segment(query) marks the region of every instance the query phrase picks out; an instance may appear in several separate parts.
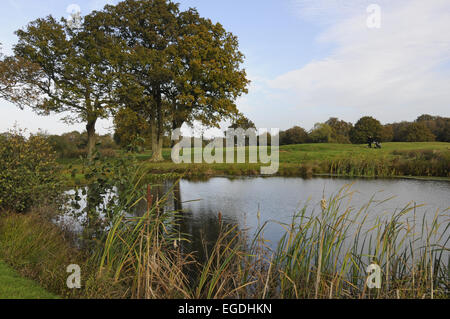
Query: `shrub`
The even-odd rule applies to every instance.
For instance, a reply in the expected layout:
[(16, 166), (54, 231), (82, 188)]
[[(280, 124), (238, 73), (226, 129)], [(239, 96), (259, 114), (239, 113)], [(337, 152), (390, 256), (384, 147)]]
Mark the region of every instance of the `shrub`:
[[(60, 135), (51, 135), (46, 137), (49, 143), (56, 152), (58, 159), (77, 159), (81, 157), (86, 158), (87, 156), (87, 134), (75, 131), (73, 132), (67, 133)], [(115, 150), (118, 148), (113, 139), (110, 135), (102, 135), (104, 136), (96, 135), (97, 149), (103, 157), (116, 157)]]
[(58, 174), (59, 168), (56, 162), (56, 155), (47, 141), (42, 135), (31, 135), (28, 139), (23, 135), (23, 131), (15, 130), (8, 133), (4, 134), (0, 140), (0, 209), (9, 210), (17, 212), (26, 212), (32, 207), (53, 202), (61, 195), (61, 181)]

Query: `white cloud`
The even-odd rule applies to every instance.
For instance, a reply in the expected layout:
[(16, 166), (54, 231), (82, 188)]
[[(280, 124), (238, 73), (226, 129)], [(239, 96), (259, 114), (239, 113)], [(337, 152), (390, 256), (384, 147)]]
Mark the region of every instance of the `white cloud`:
[(89, 12), (85, 12), (86, 14), (94, 10), (99, 10), (103, 9), (104, 6), (108, 4), (110, 5), (114, 4), (118, 2), (118, 0), (90, 0), (88, 11)]
[[(353, 108), (358, 112), (377, 116), (384, 122), (406, 119), (421, 113), (432, 113), (450, 116), (450, 64), (450, 0), (411, 0), (382, 4), (382, 23), (380, 29), (369, 29), (366, 24), (368, 15), (364, 9), (357, 13), (350, 9), (344, 17), (331, 25), (317, 40), (326, 43), (332, 44), (336, 47), (329, 56), (323, 59), (311, 62), (301, 68), (284, 74), (269, 82), (271, 89), (282, 90), (295, 96), (295, 103), (297, 107), (332, 108)], [(307, 7), (309, 0), (300, 0), (295, 2), (302, 5), (303, 13), (312, 14), (314, 7)], [(323, 0), (313, 2), (322, 5)]]

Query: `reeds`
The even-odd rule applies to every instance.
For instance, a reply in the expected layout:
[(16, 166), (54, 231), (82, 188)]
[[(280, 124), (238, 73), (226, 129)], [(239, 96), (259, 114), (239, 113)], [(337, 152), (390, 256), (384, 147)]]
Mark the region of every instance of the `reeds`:
[[(290, 225), (283, 225), (286, 231), (274, 252), (274, 256), (271, 266), (271, 277), (275, 279), (268, 297), (277, 298), (449, 298), (449, 293), (449, 218), (448, 211), (437, 212), (431, 224), (423, 217), (420, 230), (414, 217), (408, 218), (418, 207), (411, 204), (389, 216), (370, 221), (370, 209), (374, 204), (373, 200), (359, 210), (342, 205), (352, 193), (349, 188), (345, 188), (329, 199), (327, 207), (322, 207), (322, 211), (316, 214), (308, 214), (306, 206), (299, 214), (295, 215)], [(374, 263), (382, 268), (382, 285), (380, 289), (368, 290), (366, 283), (368, 266)]]
[(322, 162), (319, 170), (321, 173), (326, 172), (332, 175), (354, 177), (358, 176), (371, 177), (415, 176), (442, 177), (450, 177), (450, 158), (448, 152), (427, 150), (403, 151), (394, 151), (391, 155), (387, 155), (375, 157), (366, 155), (360, 155), (327, 161)]
[(151, 299), (174, 298), (185, 298), (190, 296), (186, 294), (189, 290), (187, 277), (184, 273), (184, 267), (193, 262), (191, 255), (181, 253), (179, 243), (185, 239), (177, 231), (176, 227), (178, 213), (164, 209), (164, 203), (168, 196), (154, 200), (149, 186), (146, 197), (138, 198), (134, 203), (128, 202), (127, 208), (131, 209), (142, 199), (147, 200), (147, 212), (141, 217), (128, 217), (126, 212), (121, 211), (117, 212), (116, 217), (108, 233), (103, 247), (93, 256), (92, 261), (98, 264), (98, 277), (112, 277), (115, 281), (129, 287), (126, 297)]
[[(270, 222), (261, 225), (256, 235), (249, 244), (246, 235), (235, 227), (224, 225), (220, 214), (218, 220), (220, 231), (212, 249), (204, 248), (204, 260), (199, 261), (195, 251), (186, 251), (181, 243), (190, 239), (176, 231), (180, 213), (162, 210), (164, 199), (158, 200), (151, 205), (143, 217), (135, 218), (118, 217), (108, 235), (104, 247), (95, 260), (99, 263), (99, 277), (109, 273), (117, 281), (129, 286), (129, 296), (136, 298), (386, 298), (449, 298), (449, 242), (450, 222), (448, 211), (436, 212), (430, 224), (424, 216), (421, 221), (416, 219), (417, 205), (411, 204), (396, 212), (373, 219), (372, 214), (378, 204), (372, 199), (358, 210), (350, 206), (352, 193), (351, 186), (347, 186), (323, 202), (318, 212), (306, 205), (294, 216), (290, 224), (277, 223), (286, 230), (279, 242), (270, 244), (264, 239), (264, 230)], [(380, 289), (369, 289), (366, 284), (368, 274), (365, 269), (371, 264), (378, 264), (382, 270), (382, 285)]]

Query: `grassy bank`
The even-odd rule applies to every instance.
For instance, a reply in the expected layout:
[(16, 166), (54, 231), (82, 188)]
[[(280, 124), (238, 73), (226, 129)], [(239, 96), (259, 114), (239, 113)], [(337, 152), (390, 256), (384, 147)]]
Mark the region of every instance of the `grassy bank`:
[[(92, 266), (89, 262), (89, 252), (79, 250), (70, 234), (59, 227), (46, 217), (32, 212), (26, 215), (10, 213), (0, 213), (0, 259), (6, 263), (22, 278), (26, 278), (34, 282), (53, 294), (65, 298), (117, 298), (122, 296), (119, 289), (114, 289), (115, 283), (106, 278), (97, 279), (95, 274), (97, 268)], [(68, 289), (66, 284), (68, 278), (67, 267), (75, 263), (80, 266), (82, 270), (83, 289)], [(16, 284), (12, 281), (10, 288), (12, 294), (14, 289), (21, 289), (20, 279)], [(31, 293), (35, 290), (32, 285), (23, 287), (23, 294)], [(17, 295), (11, 295), (15, 298), (22, 298)]]
[[(365, 145), (335, 144), (309, 144), (280, 146), (280, 164), (277, 176), (287, 176), (310, 177), (317, 175), (323, 175), (347, 177), (403, 177), (440, 178), (450, 180), (450, 143), (442, 143), (434, 142), (430, 143), (384, 143), (382, 149), (370, 149)], [(145, 163), (148, 174), (159, 174), (176, 176), (195, 177), (228, 176), (251, 176), (260, 175), (261, 164), (244, 163), (240, 164), (217, 163), (213, 164), (175, 164), (170, 160), (171, 156), (170, 149), (165, 149), (163, 153), (165, 161), (160, 163), (150, 163), (151, 151), (140, 154), (134, 154), (137, 159)], [(83, 184), (82, 166), (80, 160), (61, 160), (60, 162), (65, 167), (64, 174), (69, 185)], [(120, 153), (119, 157), (127, 155)]]
[(20, 277), (17, 273), (4, 263), (0, 261), (0, 299), (53, 299), (57, 298), (57, 296), (48, 292), (37, 284), (37, 283), (31, 280)]

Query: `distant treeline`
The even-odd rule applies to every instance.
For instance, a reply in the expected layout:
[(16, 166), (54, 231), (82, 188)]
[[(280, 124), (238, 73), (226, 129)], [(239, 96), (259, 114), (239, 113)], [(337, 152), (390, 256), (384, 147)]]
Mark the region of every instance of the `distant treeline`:
[[(59, 158), (78, 158), (87, 156), (87, 151), (88, 139), (87, 132), (81, 133), (76, 131), (59, 135), (45, 135), (51, 145), (56, 152)], [(116, 152), (119, 148), (111, 135), (96, 135), (97, 150), (103, 157), (115, 157), (117, 153)]]
[(323, 143), (362, 144), (367, 142), (370, 137), (381, 142), (430, 142), (435, 141), (446, 142), (450, 142), (450, 118), (427, 115), (422, 115), (413, 122), (402, 121), (402, 122), (383, 125), (377, 120), (371, 117), (362, 117), (354, 126), (352, 123), (343, 121), (336, 118), (331, 118), (324, 123), (317, 123), (312, 130), (308, 131), (299, 126), (280, 132), (280, 145), (312, 143)]
[[(332, 117), (324, 123), (317, 123), (312, 130), (308, 131), (298, 126), (280, 132), (279, 140), (281, 145), (316, 143), (363, 144), (367, 142), (369, 137), (382, 142), (430, 142), (435, 141), (450, 142), (450, 118), (427, 115), (422, 115), (413, 122), (402, 122), (383, 125), (377, 120), (371, 117), (363, 117), (355, 125)], [(104, 157), (116, 157), (119, 150), (138, 153), (151, 149), (151, 131), (147, 128), (139, 130), (137, 125), (120, 126), (116, 124), (116, 130), (114, 135), (96, 135), (97, 152)], [(87, 153), (88, 137), (86, 132), (75, 131), (59, 135), (52, 135), (44, 134), (56, 152), (59, 158), (73, 158), (86, 157)], [(164, 138), (163, 146), (167, 148), (174, 144), (167, 134)], [(204, 146), (211, 141), (204, 139), (195, 143), (196, 138), (192, 138), (192, 146), (200, 143)], [(255, 127), (251, 121), (247, 120), (240, 127), (246, 129)], [(271, 142), (270, 134), (267, 139), (270, 146)], [(9, 133), (2, 133), (3, 137)], [(248, 138), (245, 141), (248, 146)], [(224, 146), (227, 146), (224, 139)]]

